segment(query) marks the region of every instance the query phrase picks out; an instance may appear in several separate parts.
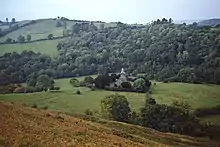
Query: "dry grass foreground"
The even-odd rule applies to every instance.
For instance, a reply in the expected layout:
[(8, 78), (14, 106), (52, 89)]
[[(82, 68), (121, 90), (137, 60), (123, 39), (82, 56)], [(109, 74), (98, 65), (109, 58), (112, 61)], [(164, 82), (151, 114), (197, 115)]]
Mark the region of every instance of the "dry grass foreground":
[(122, 123), (107, 121), (101, 124), (99, 123), (88, 121), (82, 119), (52, 111), (40, 110), (23, 106), (16, 104), (0, 102), (0, 146), (19, 147), (29, 146), (40, 147), (66, 147), (70, 146), (77, 147), (108, 147), (117, 146), (124, 147), (165, 146), (202, 146), (206, 147), (211, 146), (220, 146), (220, 145), (211, 141), (207, 139), (201, 139), (169, 133), (162, 133), (154, 130), (132, 125)]

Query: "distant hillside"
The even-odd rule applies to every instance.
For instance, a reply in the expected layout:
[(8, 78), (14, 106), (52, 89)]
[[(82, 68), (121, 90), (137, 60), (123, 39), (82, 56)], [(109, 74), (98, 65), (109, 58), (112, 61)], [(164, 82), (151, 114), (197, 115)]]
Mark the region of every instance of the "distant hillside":
[(200, 26), (213, 26), (220, 25), (220, 19), (207, 19), (209, 20), (205, 20), (198, 22), (199, 27)]
[[(57, 37), (63, 36), (63, 32), (66, 30), (71, 30), (73, 25), (76, 23), (91, 23), (88, 21), (75, 20), (61, 19), (39, 19), (37, 20), (28, 20), (17, 22), (13, 24), (8, 23), (4, 22), (5, 23), (0, 23), (0, 33), (1, 35), (1, 31), (4, 32), (14, 28), (16, 28), (0, 38), (0, 42), (2, 42), (6, 41), (7, 38), (11, 38), (13, 40), (17, 41), (17, 38), (21, 35), (25, 37), (25, 39), (27, 35), (31, 35), (31, 40), (36, 40), (43, 39), (47, 38), (49, 34), (52, 34)], [(96, 26), (99, 28), (101, 24), (104, 24), (104, 27), (112, 27), (116, 26), (116, 23), (105, 23), (97, 21), (94, 22), (95, 27)], [(30, 22), (34, 22), (35, 23), (30, 23)], [(24, 27), (22, 26), (25, 25)]]
[[(43, 146), (45, 147), (50, 146), (83, 147), (81, 146), (100, 147), (111, 147), (115, 146), (130, 147), (153, 147), (157, 146), (164, 147), (171, 146), (186, 147), (190, 146), (203, 147), (216, 147), (220, 145), (220, 144), (214, 141), (207, 139), (196, 138), (177, 134), (167, 133), (162, 133), (151, 129), (123, 123), (103, 120), (98, 120), (95, 122), (87, 121), (88, 117), (84, 117), (84, 120), (80, 118), (70, 116), (56, 112), (54, 112), (43, 110), (35, 109), (9, 103), (0, 102), (0, 117), (1, 115), (0, 124), (0, 146)], [(96, 117), (92, 119), (95, 121)]]
[(196, 19), (194, 20), (174, 20), (174, 23), (177, 24), (181, 24), (186, 23), (187, 24), (191, 24), (195, 22), (197, 22), (197, 23), (203, 20), (199, 19)]

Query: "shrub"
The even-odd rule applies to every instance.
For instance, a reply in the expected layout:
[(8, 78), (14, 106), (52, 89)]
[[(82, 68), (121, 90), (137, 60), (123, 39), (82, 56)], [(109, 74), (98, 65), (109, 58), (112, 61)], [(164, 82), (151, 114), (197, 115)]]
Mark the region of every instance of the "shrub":
[(130, 82), (124, 82), (122, 83), (121, 84), (122, 88), (128, 89), (132, 89), (132, 86)]
[(48, 106), (44, 106), (43, 108), (42, 106), (42, 109), (47, 110), (48, 108)]
[(80, 95), (81, 93), (78, 89), (76, 92), (77, 95)]
[(200, 108), (195, 110), (194, 113), (197, 117), (203, 117), (211, 115), (219, 115), (220, 113), (220, 105), (210, 108)]
[(194, 115), (187, 113), (185, 113), (182, 109), (173, 107), (171, 106), (155, 104), (156, 105), (147, 105), (143, 108), (141, 108), (140, 113), (140, 122), (142, 126), (144, 126), (152, 128), (160, 131), (178, 133), (190, 135), (195, 135), (196, 132), (199, 128), (199, 122)]
[(136, 80), (135, 81), (133, 85), (133, 88), (138, 91), (146, 91), (146, 89), (145, 80), (142, 78), (140, 78)]
[(24, 87), (17, 87), (14, 91), (14, 93), (25, 93), (26, 92), (26, 88)]
[(94, 79), (90, 76), (88, 76), (84, 78), (84, 82), (89, 84), (93, 84), (94, 83)]
[(78, 80), (78, 79), (73, 78), (71, 79), (70, 79), (69, 83), (74, 87), (79, 87), (79, 83), (80, 84)]
[(26, 93), (29, 93), (38, 92), (38, 89), (36, 87), (28, 86), (26, 88)]
[(30, 107), (34, 108), (38, 108), (37, 104), (34, 104)]
[(56, 91), (60, 90), (60, 87), (54, 86), (55, 87), (51, 87), (50, 90), (55, 90)]
[(93, 115), (93, 111), (89, 109), (86, 109), (85, 112), (86, 115), (88, 115), (92, 116)]
[(104, 117), (106, 117), (110, 119), (117, 120), (115, 121), (129, 122), (129, 115), (131, 111), (130, 106), (129, 108), (129, 103), (126, 98), (125, 96), (120, 95), (116, 94), (112, 94), (112, 95), (107, 96), (103, 99), (101, 101), (101, 111)]
[(83, 81), (80, 81), (79, 84), (80, 87), (86, 87), (87, 85), (87, 83)]
[(152, 105), (156, 104), (156, 100), (151, 97), (150, 98), (146, 98), (145, 103), (145, 105)]

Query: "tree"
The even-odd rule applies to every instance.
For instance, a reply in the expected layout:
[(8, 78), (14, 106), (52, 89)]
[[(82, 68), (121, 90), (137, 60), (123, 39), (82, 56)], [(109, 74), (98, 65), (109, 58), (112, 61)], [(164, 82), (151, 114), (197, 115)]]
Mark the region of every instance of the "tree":
[(142, 126), (149, 127), (160, 131), (178, 133), (191, 135), (195, 134), (199, 126), (199, 122), (194, 115), (187, 113), (185, 113), (182, 109), (165, 105), (153, 104), (155, 105), (147, 105), (140, 110), (140, 122)]
[(52, 40), (53, 38), (53, 34), (49, 34), (48, 37), (49, 40)]
[(43, 74), (45, 75), (40, 75), (37, 79), (36, 87), (40, 89), (42, 89), (46, 91), (52, 87), (53, 87), (54, 82), (52, 78), (51, 78), (47, 75)]
[(35, 87), (37, 83), (37, 79), (33, 77), (32, 76), (29, 80), (28, 78), (27, 84), (28, 86), (32, 86)]
[(146, 89), (145, 80), (142, 78), (138, 78), (140, 79), (135, 80), (133, 86), (134, 89), (138, 91), (146, 91)]
[(11, 38), (7, 38), (5, 41), (5, 43), (12, 43), (12, 39)]
[(8, 18), (6, 18), (6, 22), (8, 23)]
[(128, 89), (132, 89), (132, 86), (130, 82), (122, 82), (121, 84), (122, 88)]
[(126, 97), (121, 95), (115, 94), (107, 96), (105, 98), (101, 100), (101, 111), (104, 117), (106, 117), (110, 119), (117, 120), (115, 121), (129, 122), (129, 116), (131, 112), (131, 110), (129, 106), (129, 102), (127, 101)]
[(78, 79), (73, 78), (71, 79), (70, 79), (69, 83), (74, 87), (79, 87), (80, 83)]
[(169, 18), (169, 21), (167, 22), (172, 23), (173, 22), (172, 18)]
[(11, 22), (14, 23), (16, 22), (15, 18), (12, 18)]
[(31, 35), (27, 35), (26, 39), (28, 42), (31, 41)]
[(25, 42), (25, 37), (20, 35), (17, 39), (19, 43), (21, 43)]
[(84, 82), (88, 84), (93, 84), (94, 83), (94, 79), (90, 76), (88, 76), (84, 78)]

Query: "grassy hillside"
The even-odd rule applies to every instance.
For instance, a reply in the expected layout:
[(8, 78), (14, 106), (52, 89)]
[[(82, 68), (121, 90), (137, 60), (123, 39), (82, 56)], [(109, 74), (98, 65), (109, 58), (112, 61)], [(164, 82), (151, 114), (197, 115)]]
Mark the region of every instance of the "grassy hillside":
[[(43, 20), (37, 20), (37, 23), (30, 25), (27, 26), (19, 29), (10, 33), (5, 36), (0, 38), (0, 40), (1, 42), (6, 40), (8, 37), (13, 39), (16, 40), (17, 40), (17, 37), (21, 35), (26, 37), (27, 35), (31, 35), (32, 39), (32, 40), (41, 39), (48, 38), (46, 37), (50, 34), (53, 34), (55, 36), (62, 36), (63, 34), (63, 27), (56, 27), (56, 24), (57, 20), (47, 19)], [(68, 27), (70, 25), (69, 23)]]
[[(22, 35), (23, 36), (31, 35), (33, 41), (34, 40), (47, 38), (48, 35), (51, 34), (58, 37), (59, 36), (63, 36), (63, 32), (64, 28), (63, 26), (59, 27), (56, 27), (57, 22), (58, 20), (48, 19), (39, 19), (41, 20), (37, 20), (36, 19), (37, 23), (26, 26), (12, 32), (3, 37), (0, 37), (0, 42), (4, 42), (7, 38), (12, 38), (13, 40), (17, 40), (18, 36)], [(74, 21), (66, 21), (67, 26), (67, 29), (71, 29), (72, 27), (76, 22)], [(106, 23), (105, 22), (104, 27), (116, 27), (116, 23)], [(9, 25), (3, 25), (5, 26), (0, 26), (0, 27), (2, 30), (7, 29), (9, 29)], [(22, 21), (16, 24), (21, 25), (26, 23), (29, 21)], [(94, 23), (98, 28), (100, 27), (101, 23)], [(61, 21), (62, 23), (62, 19), (58, 21)], [(80, 23), (82, 22), (78, 22), (76, 23)]]
[(16, 52), (20, 53), (25, 50), (30, 51), (38, 52), (52, 56), (56, 56), (58, 53), (57, 49), (56, 47), (59, 42), (66, 39), (67, 38), (62, 38), (64, 39), (49, 40), (36, 42), (23, 44), (10, 44), (0, 45), (0, 56), (1, 56), (6, 53), (15, 52)]
[(109, 146), (137, 147), (172, 146), (180, 146), (178, 147), (191, 146), (204, 147), (211, 146), (215, 147), (220, 145), (219, 143), (206, 139), (189, 137), (176, 134), (168, 133), (163, 133), (150, 129), (123, 123), (101, 120), (97, 121), (100, 123), (87, 121), (76, 117), (73, 117), (60, 113), (34, 109), (9, 103), (4, 103), (0, 102), (0, 114), (2, 119), (0, 119), (0, 146), (46, 146), (75, 146), (79, 147), (84, 146), (96, 147)]
[[(61, 92), (45, 92), (29, 94), (12, 94), (0, 95), (0, 101), (8, 101), (24, 103), (31, 105), (36, 104), (41, 107), (46, 106), (50, 109), (57, 110), (64, 112), (72, 113), (73, 112), (84, 113), (86, 109), (96, 110), (100, 110), (100, 103), (101, 99), (110, 94), (115, 93), (111, 91), (99, 90), (92, 91), (88, 88), (82, 87), (77, 88), (73, 88), (69, 83), (69, 79), (60, 79), (56, 81), (56, 85), (61, 87)], [(157, 85), (152, 85), (153, 92), (152, 97), (155, 98), (158, 103), (163, 104), (171, 104), (173, 100), (181, 100), (186, 101), (194, 108), (198, 108), (213, 107), (220, 104), (220, 98), (219, 100), (220, 90), (219, 92), (220, 86), (216, 85), (197, 85), (193, 84), (173, 83), (167, 83), (169, 84), (157, 82)], [(120, 94), (125, 95), (130, 103), (131, 107), (137, 110), (144, 104), (145, 100), (145, 94), (141, 93), (121, 92), (117, 92)], [(77, 90), (80, 90), (82, 94), (78, 95), (75, 94)], [(84, 79), (81, 76), (80, 79)]]

